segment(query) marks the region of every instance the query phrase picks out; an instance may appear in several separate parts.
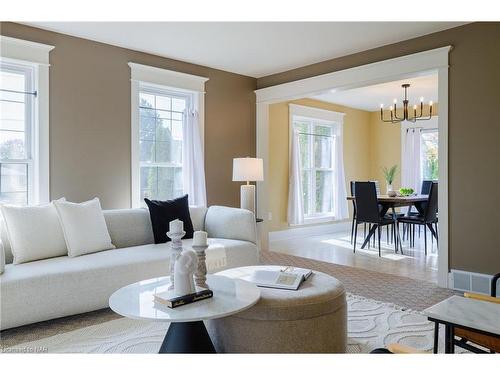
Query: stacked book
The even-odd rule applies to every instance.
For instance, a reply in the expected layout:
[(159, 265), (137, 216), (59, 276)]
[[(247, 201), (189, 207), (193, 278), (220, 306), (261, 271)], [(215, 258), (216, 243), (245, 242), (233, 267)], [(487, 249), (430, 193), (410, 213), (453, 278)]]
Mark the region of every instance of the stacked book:
[(199, 289), (194, 293), (182, 296), (177, 296), (173, 290), (155, 294), (154, 297), (154, 302), (158, 304), (166, 306), (170, 308), (174, 308), (192, 303), (210, 298), (213, 296), (213, 291), (209, 289)]

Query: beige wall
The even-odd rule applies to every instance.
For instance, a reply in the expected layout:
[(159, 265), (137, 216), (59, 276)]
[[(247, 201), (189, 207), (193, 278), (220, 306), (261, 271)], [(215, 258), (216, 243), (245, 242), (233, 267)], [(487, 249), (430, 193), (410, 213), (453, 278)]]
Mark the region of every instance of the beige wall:
[(498, 143), (500, 136), (500, 126), (498, 126), (498, 105), (500, 98), (498, 87), (500, 80), (500, 22), (492, 23), (474, 23), (436, 33), (299, 68), (258, 79), (257, 86), (261, 88), (397, 57), (449, 45), (453, 46), (449, 61), (449, 134), (448, 138), (449, 154), (449, 252), (451, 268), (489, 274), (493, 274), (500, 271), (500, 232), (498, 228), (500, 221), (500, 195), (498, 191), (500, 180), (500, 153)]
[(208, 203), (239, 206), (239, 184), (231, 182), (233, 156), (255, 156), (255, 97), (256, 79), (104, 44), (13, 23), (0, 23), (0, 34), (7, 36), (48, 44), (56, 46), (50, 55), (50, 188), (52, 198), (64, 196), (69, 200), (80, 201), (99, 196), (104, 208), (114, 208), (129, 207), (131, 200), (130, 149), (130, 125), (130, 70), (127, 63), (133, 62), (207, 77), (205, 104), (205, 161)]
[(289, 119), (288, 104), (291, 103), (345, 113), (344, 122), (344, 160), (347, 190), (349, 187), (349, 180), (366, 180), (370, 178), (370, 155), (369, 151), (370, 145), (370, 112), (364, 111), (311, 99), (301, 99), (270, 105), (269, 113), (269, 209), (273, 218), (269, 223), (269, 230), (273, 231), (289, 229), (287, 221), (288, 181), (289, 163)]
[(398, 165), (398, 171), (393, 186), (394, 190), (401, 186), (401, 128), (400, 123), (395, 124), (380, 122), (380, 112), (370, 112), (370, 160), (370, 179), (379, 181), (382, 193), (386, 192), (386, 183), (382, 171), (383, 166), (389, 168), (394, 165)]

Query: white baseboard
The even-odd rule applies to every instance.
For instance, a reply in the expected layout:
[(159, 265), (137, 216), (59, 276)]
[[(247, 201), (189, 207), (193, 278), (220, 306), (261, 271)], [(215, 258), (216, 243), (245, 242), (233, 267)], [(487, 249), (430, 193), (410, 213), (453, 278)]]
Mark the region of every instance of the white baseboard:
[(452, 269), (449, 275), (449, 287), (452, 289), (467, 292), (471, 292), (483, 294), (490, 295), (491, 291), (491, 283), (492, 275), (483, 274), (459, 270)]
[(351, 221), (343, 221), (329, 224), (318, 225), (314, 225), (299, 227), (291, 228), (287, 230), (269, 232), (269, 241), (285, 240), (288, 239), (301, 237), (314, 235), (318, 235), (334, 233), (338, 232), (349, 231), (351, 227)]

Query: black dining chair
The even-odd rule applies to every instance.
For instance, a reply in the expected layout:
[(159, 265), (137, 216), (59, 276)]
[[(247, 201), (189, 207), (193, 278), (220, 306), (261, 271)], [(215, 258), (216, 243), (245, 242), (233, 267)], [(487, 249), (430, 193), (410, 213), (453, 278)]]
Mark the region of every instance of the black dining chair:
[(400, 217), (398, 219), (398, 224), (400, 223), (413, 225), (424, 226), (424, 239), (425, 255), (427, 255), (427, 233), (425, 227), (429, 228), (431, 235), (435, 237), (437, 243), (438, 239), (438, 235), (437, 230), (434, 229), (433, 224), (437, 223), (438, 201), (438, 182), (432, 182), (430, 187), (429, 196), (427, 201), (425, 205), (424, 211), (422, 215), (416, 215)]
[[(353, 213), (351, 229), (351, 241), (350, 239), (351, 245), (353, 242), (354, 233), (354, 229), (356, 218), (356, 205), (354, 200), (352, 200), (353, 208)], [(355, 183), (354, 181), (350, 181), (350, 191), (351, 197), (354, 197), (355, 195)]]
[[(353, 207), (353, 215), (352, 219), (351, 230), (350, 242), (352, 245), (353, 241), (354, 233), (354, 229), (356, 218), (356, 205), (355, 200), (352, 201)], [(355, 197), (355, 181), (350, 181), (350, 192), (352, 197)], [(377, 195), (380, 195), (380, 186), (379, 181), (373, 180), (375, 181), (367, 181), (369, 182), (373, 182), (375, 183)], [(366, 223), (364, 223), (364, 236), (366, 236)], [(389, 228), (387, 231), (387, 241), (389, 241)], [(391, 244), (392, 242), (392, 237), (391, 235)]]
[[(374, 231), (377, 230), (379, 256), (381, 256), (381, 245), (380, 241), (381, 235), (381, 227), (393, 224), (393, 230), (396, 230), (396, 220), (382, 215), (381, 214), (378, 202), (377, 195), (376, 186), (374, 182), (355, 182), (355, 194), (356, 216), (354, 228), (354, 238), (353, 251), (355, 254), (356, 248), (357, 232), (358, 224), (363, 223), (369, 224), (370, 229), (368, 236), (372, 233), (375, 235)], [(395, 245), (395, 250), (397, 253), (397, 241), (394, 241)]]
[[(415, 235), (415, 225), (405, 224), (403, 227), (403, 232), (402, 236), (404, 241), (407, 236), (410, 243), (410, 247), (413, 247), (414, 243)], [(431, 186), (434, 180), (423, 180), (422, 182), (420, 194), (423, 195), (429, 195)], [(418, 216), (419, 212), (414, 210), (412, 205), (407, 212), (407, 216)], [(421, 226), (419, 226), (418, 234), (420, 239), (420, 234)], [(422, 203), (422, 208), (425, 208), (426, 203)], [(425, 226), (423, 231), (426, 231)]]

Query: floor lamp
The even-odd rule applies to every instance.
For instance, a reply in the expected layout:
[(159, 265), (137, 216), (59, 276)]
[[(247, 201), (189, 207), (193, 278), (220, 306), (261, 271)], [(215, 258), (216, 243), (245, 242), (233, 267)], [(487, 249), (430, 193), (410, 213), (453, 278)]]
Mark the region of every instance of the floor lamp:
[(241, 185), (240, 192), (240, 207), (252, 211), (255, 215), (255, 185), (251, 185), (249, 181), (263, 181), (263, 160), (259, 158), (253, 158), (248, 157), (244, 158), (233, 158), (233, 181), (245, 181), (247, 185)]

